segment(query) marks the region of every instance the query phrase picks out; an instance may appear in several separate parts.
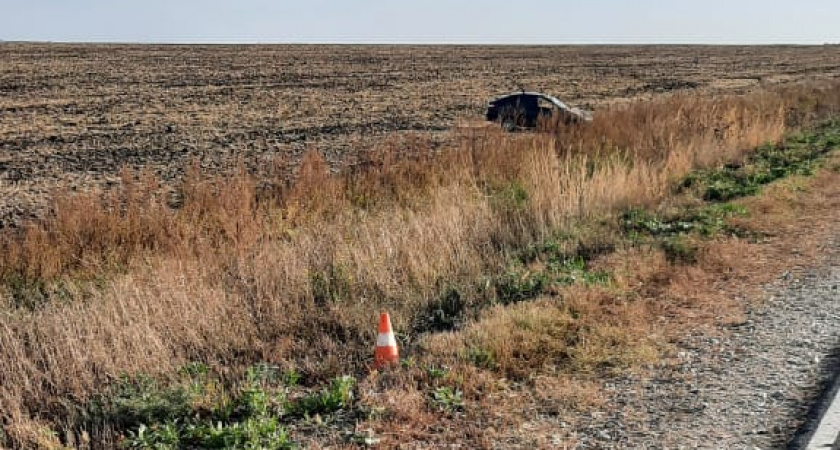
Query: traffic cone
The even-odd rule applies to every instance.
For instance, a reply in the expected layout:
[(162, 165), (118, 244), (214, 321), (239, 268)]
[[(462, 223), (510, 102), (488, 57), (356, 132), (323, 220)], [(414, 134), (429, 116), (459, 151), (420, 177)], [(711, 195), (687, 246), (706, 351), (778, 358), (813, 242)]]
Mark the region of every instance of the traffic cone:
[(379, 369), (390, 364), (396, 364), (399, 360), (396, 340), (392, 330), (390, 318), (388, 313), (381, 313), (378, 329), (378, 334), (375, 351), (375, 357), (374, 368)]

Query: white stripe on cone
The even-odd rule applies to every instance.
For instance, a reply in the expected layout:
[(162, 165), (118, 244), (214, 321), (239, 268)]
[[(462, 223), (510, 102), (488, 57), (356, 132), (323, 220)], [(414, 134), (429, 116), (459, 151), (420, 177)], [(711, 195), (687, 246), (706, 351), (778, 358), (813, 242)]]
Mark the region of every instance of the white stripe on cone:
[(379, 333), (377, 339), (377, 343), (375, 344), (379, 347), (395, 347), (397, 344), (393, 333)]

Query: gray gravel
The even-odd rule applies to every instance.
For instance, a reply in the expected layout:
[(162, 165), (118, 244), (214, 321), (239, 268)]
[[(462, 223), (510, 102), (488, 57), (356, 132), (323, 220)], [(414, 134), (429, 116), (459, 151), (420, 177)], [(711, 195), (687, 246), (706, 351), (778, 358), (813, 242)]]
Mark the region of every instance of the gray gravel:
[(680, 343), (677, 367), (656, 379), (623, 379), (608, 385), (617, 412), (591, 417), (577, 437), (581, 448), (696, 448), (751, 449), (785, 448), (806, 419), (809, 411), (820, 395), (824, 384), (836, 369), (837, 357), (832, 355), (840, 346), (840, 236), (824, 248), (828, 257), (819, 268), (793, 269), (767, 287), (767, 297), (747, 313), (745, 323), (730, 328), (723, 336), (699, 332)]

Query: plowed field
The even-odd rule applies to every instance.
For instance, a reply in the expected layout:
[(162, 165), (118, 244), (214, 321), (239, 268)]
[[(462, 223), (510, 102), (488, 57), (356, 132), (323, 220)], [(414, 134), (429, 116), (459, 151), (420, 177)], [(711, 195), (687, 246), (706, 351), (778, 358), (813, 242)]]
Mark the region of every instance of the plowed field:
[(574, 105), (598, 110), (623, 99), (651, 96), (686, 89), (741, 92), (763, 85), (840, 75), (840, 46), (788, 47), (577, 46), (539, 47), (430, 46), (225, 46), (89, 45), (0, 43), (0, 228), (37, 215), (52, 194), (115, 184), (121, 167), (150, 169), (166, 181), (177, 180), (186, 163), (195, 161), (208, 171), (224, 171), (241, 164), (255, 171), (269, 165), (292, 171), (299, 156), (308, 148), (319, 149), (336, 169), (366, 149), (419, 136), (434, 147), (446, 141), (448, 129), (463, 121), (480, 121), (487, 98), (521, 88), (548, 92)]

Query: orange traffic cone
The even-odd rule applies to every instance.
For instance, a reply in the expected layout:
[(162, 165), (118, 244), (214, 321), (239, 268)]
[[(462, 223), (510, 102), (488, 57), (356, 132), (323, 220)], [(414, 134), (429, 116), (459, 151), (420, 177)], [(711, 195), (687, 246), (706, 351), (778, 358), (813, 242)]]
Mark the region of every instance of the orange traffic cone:
[(381, 313), (378, 329), (378, 336), (376, 344), (374, 368), (379, 369), (389, 364), (396, 364), (399, 358), (396, 340), (392, 330), (390, 318), (388, 313)]

